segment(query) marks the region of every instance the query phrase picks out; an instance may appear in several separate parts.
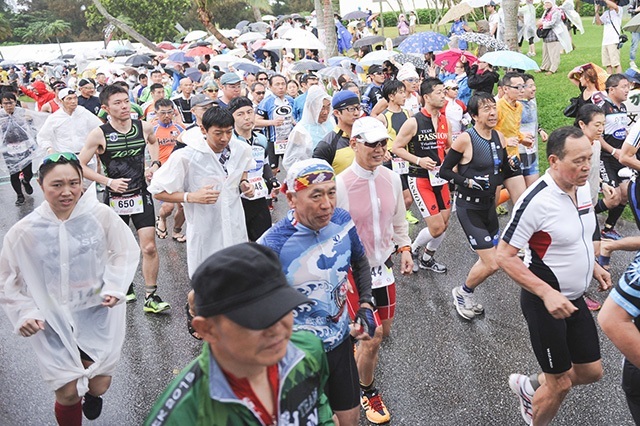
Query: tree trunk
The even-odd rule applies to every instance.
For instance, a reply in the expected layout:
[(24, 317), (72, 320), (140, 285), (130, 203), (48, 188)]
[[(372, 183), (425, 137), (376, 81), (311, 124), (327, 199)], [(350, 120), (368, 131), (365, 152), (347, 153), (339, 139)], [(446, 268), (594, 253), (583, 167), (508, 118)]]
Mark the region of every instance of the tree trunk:
[(262, 22), (262, 17), (261, 12), (259, 7), (253, 6), (252, 5), (252, 9), (254, 16), (254, 18), (256, 22)]
[(58, 45), (60, 51), (60, 55), (63, 56), (64, 54), (62, 49), (61, 44), (59, 40), (58, 36), (56, 36), (56, 41)]
[(213, 23), (214, 19), (211, 13), (207, 11), (206, 4), (206, 0), (192, 0), (196, 7), (199, 19), (208, 31), (220, 42), (225, 44), (229, 49), (235, 49), (235, 44), (221, 33)]
[[(326, 48), (324, 51), (324, 55), (325, 63), (327, 59), (338, 55), (336, 29), (334, 19), (334, 14), (331, 0), (322, 0), (322, 20), (319, 26), (318, 38), (325, 44)], [(318, 9), (316, 9), (316, 13), (318, 13)], [(321, 34), (320, 28), (322, 32)]]
[(112, 24), (118, 28), (126, 34), (135, 40), (139, 42), (149, 49), (153, 51), (159, 52), (163, 52), (163, 50), (159, 48), (153, 43), (145, 37), (140, 34), (128, 25), (119, 20), (115, 18), (110, 14), (108, 12), (101, 3), (100, 0), (91, 0), (101, 14)]
[(518, 51), (517, 34), (517, 20), (519, 1), (517, 0), (503, 0), (502, 5), (504, 15), (505, 27), (504, 41), (511, 51)]

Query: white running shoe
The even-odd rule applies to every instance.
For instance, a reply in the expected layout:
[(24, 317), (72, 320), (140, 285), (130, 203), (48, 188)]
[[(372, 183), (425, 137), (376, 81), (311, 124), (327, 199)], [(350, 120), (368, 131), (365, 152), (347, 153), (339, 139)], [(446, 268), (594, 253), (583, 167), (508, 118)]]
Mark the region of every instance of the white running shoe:
[(521, 415), (527, 425), (532, 425), (532, 414), (533, 416), (532, 405), (533, 395), (527, 392), (525, 384), (530, 381), (528, 376), (520, 374), (511, 374), (509, 377), (509, 386), (512, 392), (519, 398)]
[(459, 286), (452, 289), (452, 293), (454, 305), (459, 315), (463, 318), (467, 320), (471, 320), (475, 318), (476, 314), (474, 310), (474, 303), (473, 296), (469, 294), (462, 290), (463, 289)]

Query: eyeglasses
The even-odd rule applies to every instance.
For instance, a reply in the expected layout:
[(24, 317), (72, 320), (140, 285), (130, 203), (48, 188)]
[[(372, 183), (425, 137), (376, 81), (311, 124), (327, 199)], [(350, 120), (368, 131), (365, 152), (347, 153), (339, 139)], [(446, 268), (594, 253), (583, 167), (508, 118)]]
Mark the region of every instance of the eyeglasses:
[(371, 74), (375, 75), (381, 75), (385, 74), (381, 71), (378, 71)]
[(508, 87), (519, 90), (520, 91), (524, 90), (526, 86), (524, 85), (516, 85), (518, 86), (507, 85), (507, 87)]
[(170, 111), (157, 111), (156, 114), (159, 115), (171, 115), (175, 112), (172, 110)]
[(358, 105), (354, 105), (356, 106), (349, 106), (341, 109), (341, 111), (348, 111), (349, 113), (353, 113), (357, 111), (359, 111), (358, 112), (362, 110), (362, 106)]
[(457, 87), (451, 87), (447, 89), (451, 90), (459, 90), (459, 88)]
[(408, 79), (403, 80), (408, 82), (411, 83), (415, 83), (419, 81), (419, 79), (417, 78), (406, 78)]
[(220, 90), (216, 89), (208, 89), (204, 91), (207, 91), (205, 92), (212, 93), (216, 93)]
[[(73, 153), (69, 152), (62, 152), (60, 153), (54, 153), (47, 156), (42, 160), (42, 165), (53, 163), (59, 163), (74, 162), (79, 164), (79, 160), (77, 156)], [(60, 160), (63, 159), (63, 161)]]
[(259, 95), (263, 95), (267, 92), (263, 91), (257, 91), (255, 92), (254, 93), (254, 94)]
[(259, 78), (256, 80), (261, 81), (266, 81), (269, 79), (267, 78)]
[(373, 142), (367, 142), (363, 140), (360, 140), (363, 144), (365, 146), (372, 149), (375, 149), (379, 147), (386, 147), (388, 139), (383, 139)]

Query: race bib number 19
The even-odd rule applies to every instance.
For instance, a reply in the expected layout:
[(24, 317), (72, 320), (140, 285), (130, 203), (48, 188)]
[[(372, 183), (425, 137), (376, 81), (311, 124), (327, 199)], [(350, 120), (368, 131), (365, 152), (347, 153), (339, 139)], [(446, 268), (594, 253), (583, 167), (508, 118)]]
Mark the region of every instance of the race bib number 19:
[(142, 213), (144, 211), (143, 198), (142, 194), (138, 194), (136, 195), (123, 197), (119, 196), (110, 196), (109, 204), (112, 209), (119, 215), (130, 215)]

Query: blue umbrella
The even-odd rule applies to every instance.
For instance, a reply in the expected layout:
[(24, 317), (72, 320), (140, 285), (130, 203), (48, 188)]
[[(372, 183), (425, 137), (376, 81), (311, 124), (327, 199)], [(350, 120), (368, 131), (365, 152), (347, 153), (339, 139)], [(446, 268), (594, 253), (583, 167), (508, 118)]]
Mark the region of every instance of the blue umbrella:
[(397, 49), (404, 53), (416, 53), (421, 54), (443, 50), (450, 40), (447, 37), (439, 33), (431, 32), (422, 32), (410, 36), (400, 43)]
[(188, 77), (194, 82), (199, 82), (201, 78), (202, 75), (198, 69), (193, 67), (190, 67), (183, 73)]
[(253, 63), (238, 62), (238, 63), (231, 64), (232, 67), (237, 70), (241, 70), (248, 73), (252, 74), (256, 74), (261, 71), (265, 71), (265, 68)]
[(539, 67), (537, 63), (529, 57), (521, 53), (512, 51), (495, 51), (486, 53), (478, 59), (481, 61), (486, 62), (494, 66), (500, 66), (510, 68), (525, 70), (539, 70)]
[(359, 72), (364, 72), (363, 68), (360, 65), (355, 59), (343, 56), (334, 56), (336, 57), (329, 58), (328, 61), (329, 66), (334, 67), (338, 66), (342, 67), (344, 66), (346, 60), (346, 63), (357, 66), (356, 67), (356, 71)]
[(171, 53), (168, 57), (169, 60), (175, 62), (181, 63), (188, 62), (194, 62), (194, 58), (188, 56), (187, 57), (185, 52), (181, 51), (176, 51), (178, 52)]

